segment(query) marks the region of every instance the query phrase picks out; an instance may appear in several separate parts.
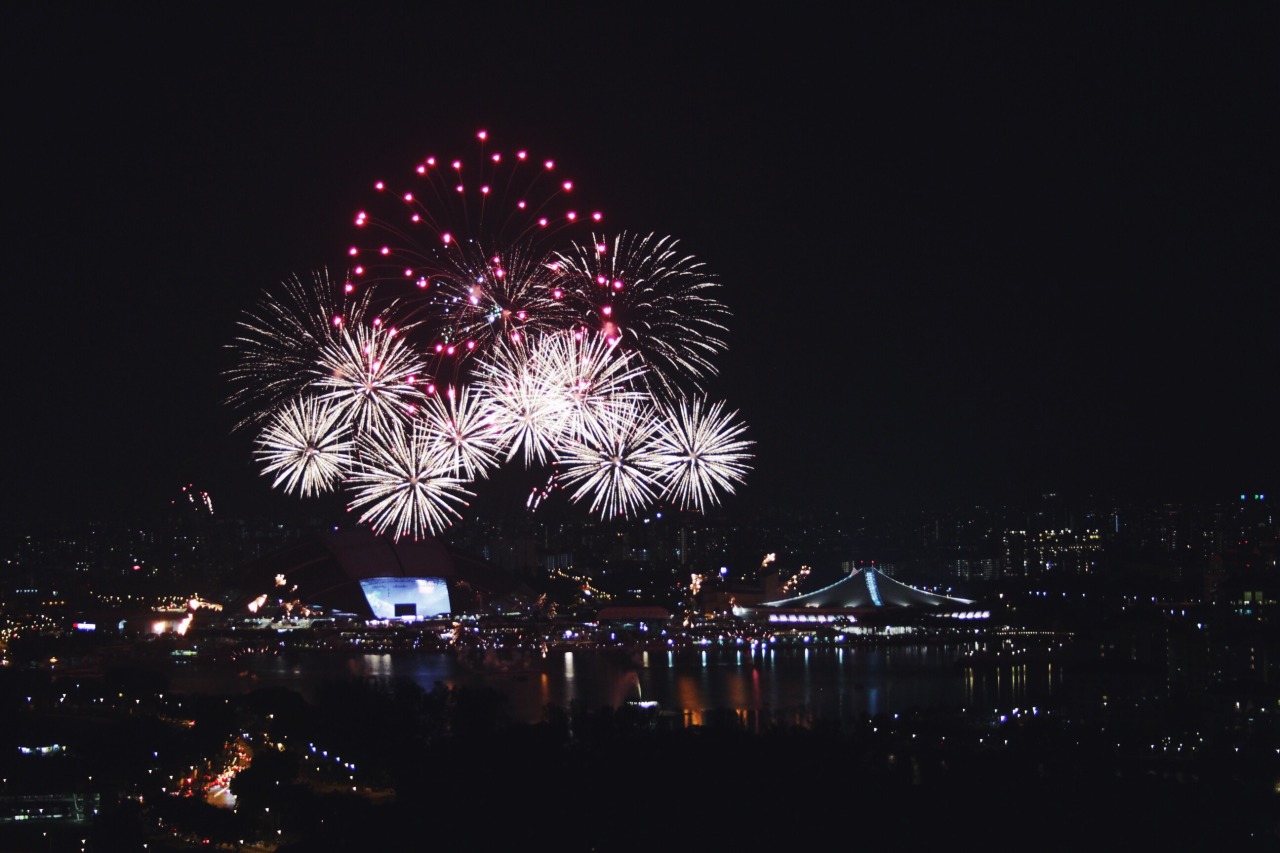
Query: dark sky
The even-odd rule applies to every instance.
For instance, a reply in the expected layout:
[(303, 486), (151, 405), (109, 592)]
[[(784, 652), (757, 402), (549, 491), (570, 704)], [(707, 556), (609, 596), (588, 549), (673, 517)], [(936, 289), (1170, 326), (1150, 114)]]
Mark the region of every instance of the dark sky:
[(553, 154), (608, 211), (611, 225), (671, 235), (719, 276), (733, 314), (729, 348), (711, 392), (739, 410), (757, 442), (756, 470), (734, 501), (871, 508), (1014, 500), (1047, 490), (1182, 499), (1264, 490), (1277, 484), (1277, 234), (1280, 13), (1273, 4), (1157, 4), (1141, 13), (1117, 4), (857, 4), (827, 13), (789, 7), (694, 12), (660, 4), (566, 4), (554, 12), (497, 5), (385, 4), (129, 4), (9, 3), (0, 8), (8, 278), (4, 486), (6, 516), (126, 514), (164, 505), (188, 482), (210, 492), (224, 513), (247, 512), (280, 499), (252, 466), (248, 439), (232, 432), (221, 376), (236, 317), (285, 276), (341, 265), (350, 215), (366, 199), (369, 182), (488, 130), (498, 142)]

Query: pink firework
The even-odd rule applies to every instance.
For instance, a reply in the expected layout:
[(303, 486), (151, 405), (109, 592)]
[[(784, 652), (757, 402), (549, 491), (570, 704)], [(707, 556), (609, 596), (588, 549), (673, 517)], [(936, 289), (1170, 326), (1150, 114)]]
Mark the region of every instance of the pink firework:
[(565, 231), (586, 233), (603, 218), (600, 211), (581, 206), (573, 183), (550, 158), (539, 157), (523, 149), (494, 150), (485, 131), (476, 134), (479, 150), (471, 159), (427, 155), (399, 181), (376, 181), (371, 202), (354, 216), (355, 238), (347, 250), (354, 289), (372, 289), (405, 299), (413, 311), (408, 318), (421, 325), (416, 337), (425, 352), (437, 359), (432, 368), (437, 375), (463, 380), (462, 363), (471, 355), (496, 343), (566, 327), (574, 321), (559, 283), (560, 267), (550, 249), (555, 236)]

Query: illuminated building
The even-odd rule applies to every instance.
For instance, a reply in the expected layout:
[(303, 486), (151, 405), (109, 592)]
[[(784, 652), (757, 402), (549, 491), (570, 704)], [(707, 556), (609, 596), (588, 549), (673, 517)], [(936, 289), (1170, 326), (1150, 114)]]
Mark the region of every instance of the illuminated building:
[(944, 620), (960, 624), (969, 620), (989, 618), (989, 613), (971, 600), (948, 596), (916, 588), (895, 580), (873, 566), (856, 570), (834, 583), (809, 593), (734, 607), (734, 615), (754, 621), (764, 621), (781, 625), (830, 622), (857, 623), (880, 626), (916, 624)]
[(379, 536), (364, 527), (311, 534), (287, 547), (254, 562), (239, 571), (225, 612), (233, 618), (286, 622), (341, 617), (369, 620), (415, 621), (459, 614), (503, 613), (522, 609), (536, 597), (519, 579), (435, 538), (394, 540), (388, 536)]

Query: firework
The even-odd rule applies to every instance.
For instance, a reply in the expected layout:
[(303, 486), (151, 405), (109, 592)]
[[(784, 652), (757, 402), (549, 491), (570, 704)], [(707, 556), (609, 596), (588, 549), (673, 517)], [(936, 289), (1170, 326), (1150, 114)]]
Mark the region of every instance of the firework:
[(528, 348), (522, 345), (501, 347), (476, 364), (476, 386), (489, 402), (489, 415), (499, 434), (499, 446), (505, 450), (505, 460), (510, 461), (520, 454), (527, 467), (554, 459), (567, 413), (565, 399), (549, 390), (530, 360)]
[(422, 410), (422, 416), (427, 426), (434, 434), (439, 445), (439, 456), (443, 468), (457, 476), (470, 480), (486, 477), (491, 469), (497, 465), (501, 434), (496, 424), (488, 402), (482, 395), (467, 388), (456, 390), (451, 388), (445, 393), (429, 397)]
[(574, 182), (560, 174), (553, 159), (535, 157), (525, 150), (491, 151), (487, 131), (476, 134), (479, 147), (475, 160), (430, 156), (420, 161), (403, 181), (377, 180), (373, 203), (353, 217), (358, 236), (347, 252), (352, 264), (352, 280), (357, 287), (385, 289), (406, 299), (412, 308), (411, 320), (423, 322), (419, 334), (425, 351), (440, 357), (433, 370), (461, 379), (461, 362), (496, 341), (562, 327), (570, 321), (553, 255), (544, 247), (559, 231), (601, 222), (603, 214), (576, 206)]
[(438, 533), (461, 517), (458, 507), (465, 507), (474, 494), (466, 488), (463, 480), (452, 475), (442, 462), (438, 437), (422, 420), (409, 423), (394, 423), (376, 433), (364, 433), (358, 440), (358, 460), (347, 481), (354, 494), (348, 506), (351, 511), (361, 511), (359, 523), (367, 523), (379, 534), (389, 531), (395, 541), (406, 535), (416, 538)]
[(264, 466), (264, 474), (276, 474), (273, 485), (288, 493), (307, 497), (328, 492), (342, 480), (351, 463), (350, 429), (338, 407), (314, 397), (299, 397), (288, 403), (276, 413), (256, 441), (255, 455)]
[(610, 241), (597, 237), (587, 244), (575, 243), (571, 251), (560, 255), (568, 301), (590, 326), (625, 350), (634, 352), (649, 371), (649, 377), (658, 389), (671, 396), (687, 379), (696, 389), (717, 372), (712, 359), (726, 348), (728, 309), (715, 295), (720, 285), (698, 261), (677, 251), (678, 241), (668, 237), (639, 236), (623, 234)]
[(448, 252), (445, 257), (453, 266), (451, 270), (438, 272), (415, 305), (414, 318), (428, 318), (425, 327), (430, 331), (426, 346), (444, 364), (461, 361), (474, 352), (487, 350), (497, 342), (518, 342), (521, 338), (550, 332), (570, 325), (574, 317), (562, 297), (559, 270), (552, 264), (520, 247), (486, 253), (478, 244), (468, 243)]
[(734, 493), (735, 485), (742, 483), (749, 470), (751, 440), (742, 438), (746, 426), (737, 420), (737, 412), (725, 413), (723, 401), (708, 405), (704, 397), (661, 406), (662, 425), (652, 450), (660, 465), (659, 479), (663, 484), (663, 495), (684, 509), (693, 508), (701, 512), (705, 506), (719, 504), (719, 492)]
[(426, 364), (396, 328), (369, 324), (342, 328), (336, 339), (322, 348), (318, 360), (322, 375), (314, 383), (324, 400), (332, 400), (361, 433), (386, 429), (397, 421), (414, 413), (425, 398), (423, 387), (430, 387), (425, 375)]
[(577, 503), (591, 496), (590, 512), (598, 512), (604, 518), (635, 515), (651, 504), (660, 495), (661, 487), (658, 478), (661, 462), (654, 452), (654, 439), (661, 423), (651, 407), (632, 403), (624, 411), (612, 410), (612, 417), (595, 422), (587, 435), (568, 441), (560, 453), (560, 474), (566, 488), (572, 488), (571, 499)]
[(559, 410), (563, 416), (558, 423), (563, 437), (569, 439), (585, 437), (600, 422), (619, 412), (627, 412), (648, 397), (638, 386), (645, 370), (617, 348), (614, 342), (594, 333), (579, 330), (543, 336), (533, 344), (529, 359), (535, 383), (550, 397), (559, 402)]
[(278, 292), (266, 291), (256, 308), (245, 312), (237, 324), (238, 332), (229, 347), (234, 350), (235, 363), (223, 373), (233, 388), (225, 402), (242, 413), (235, 430), (266, 421), (285, 403), (301, 394), (319, 375), (318, 362), (322, 351), (336, 342), (343, 326), (361, 323), (369, 309), (367, 294), (347, 299), (342, 287), (334, 283), (324, 270), (314, 272), (309, 283), (295, 275), (284, 280)]
[(228, 403), (242, 412), (240, 423), (261, 425), (254, 453), (277, 488), (306, 497), (342, 486), (351, 492), (348, 509), (379, 533), (418, 537), (438, 533), (457, 519), (473, 493), (467, 487), (519, 456), (526, 467), (549, 466), (547, 484), (529, 495), (530, 512), (556, 487), (604, 518), (634, 516), (658, 500), (701, 512), (743, 483), (752, 457), (744, 426), (720, 403), (708, 404), (702, 388), (717, 371), (712, 360), (725, 349), (728, 310), (718, 297), (719, 283), (672, 238), (623, 233), (611, 239), (587, 234), (602, 218), (575, 203), (573, 182), (558, 174), (554, 163), (523, 151), (491, 152), (483, 130), (476, 160), (425, 157), (399, 187), (379, 181), (371, 205), (354, 216), (358, 237), (347, 250), (351, 268), (339, 286), (319, 272), (309, 284), (292, 277), (239, 322)]

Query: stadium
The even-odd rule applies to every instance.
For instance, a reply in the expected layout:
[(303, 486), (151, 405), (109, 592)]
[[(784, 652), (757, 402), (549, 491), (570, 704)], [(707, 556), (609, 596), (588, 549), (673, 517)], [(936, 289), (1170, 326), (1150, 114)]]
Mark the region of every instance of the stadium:
[(791, 597), (733, 606), (733, 614), (741, 618), (778, 624), (844, 622), (881, 626), (906, 626), (924, 624), (938, 624), (938, 620), (957, 621), (989, 619), (989, 611), (979, 608), (972, 600), (938, 594), (901, 583), (875, 568), (856, 569), (838, 581), (815, 591)]
[(436, 538), (394, 541), (362, 527), (309, 534), (289, 546), (247, 564), (235, 573), (225, 594), (224, 616), (266, 624), (304, 623), (319, 619), (414, 622), (466, 614), (485, 615), (525, 611), (536, 599), (536, 593), (520, 579)]

